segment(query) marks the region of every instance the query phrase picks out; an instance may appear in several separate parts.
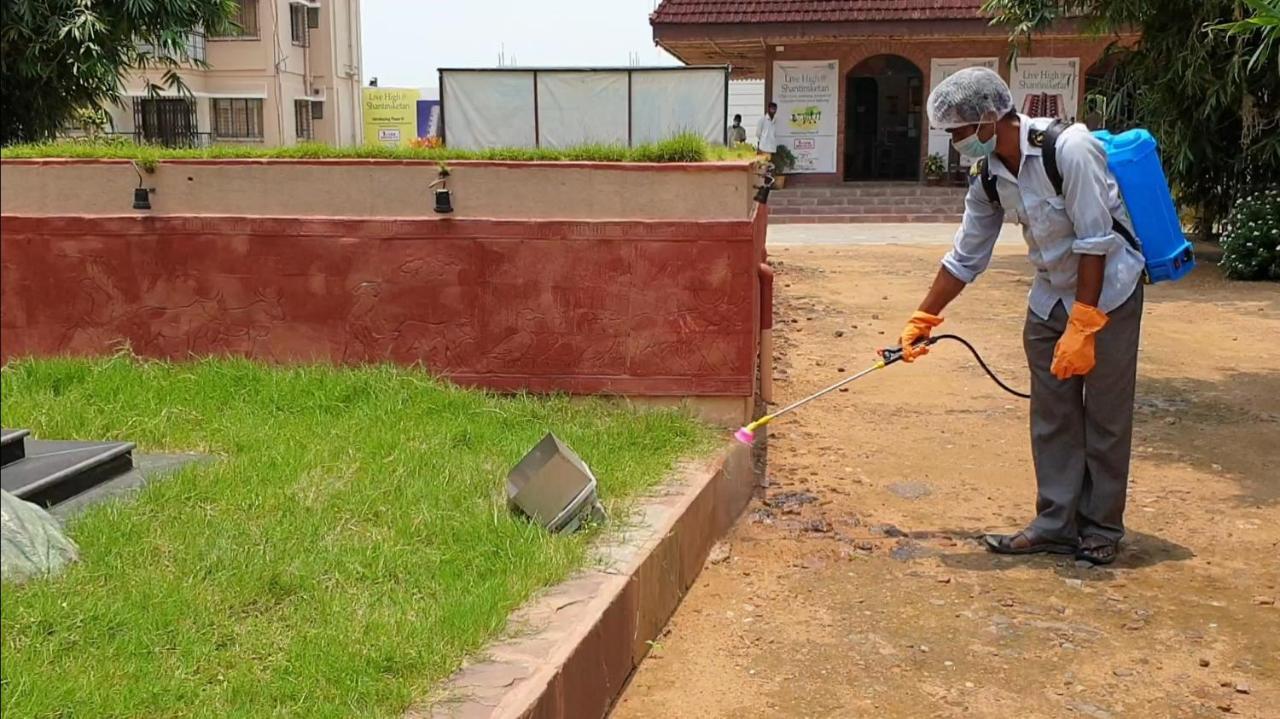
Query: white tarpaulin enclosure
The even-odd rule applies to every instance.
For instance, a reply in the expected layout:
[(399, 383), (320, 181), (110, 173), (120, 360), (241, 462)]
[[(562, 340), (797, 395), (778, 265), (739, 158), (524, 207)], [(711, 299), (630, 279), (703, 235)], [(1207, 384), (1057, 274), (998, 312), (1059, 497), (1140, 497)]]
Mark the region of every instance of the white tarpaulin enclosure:
[(440, 82), (443, 135), (447, 146), (460, 149), (519, 148), (539, 147), (557, 149), (587, 144), (636, 145), (663, 140), (688, 131), (716, 144), (726, 143), (729, 67), (672, 67), (658, 68), (441, 69)]

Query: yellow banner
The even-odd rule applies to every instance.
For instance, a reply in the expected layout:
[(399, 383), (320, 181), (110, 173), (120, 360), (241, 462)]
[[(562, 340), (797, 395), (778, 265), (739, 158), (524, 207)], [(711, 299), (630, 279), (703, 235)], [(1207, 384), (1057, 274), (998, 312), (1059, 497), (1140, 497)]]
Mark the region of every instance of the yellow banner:
[(417, 102), (420, 96), (420, 91), (416, 89), (405, 89), (366, 87), (363, 90), (363, 115), (364, 139), (366, 144), (381, 144), (391, 146), (407, 146), (412, 139), (416, 137), (417, 123)]

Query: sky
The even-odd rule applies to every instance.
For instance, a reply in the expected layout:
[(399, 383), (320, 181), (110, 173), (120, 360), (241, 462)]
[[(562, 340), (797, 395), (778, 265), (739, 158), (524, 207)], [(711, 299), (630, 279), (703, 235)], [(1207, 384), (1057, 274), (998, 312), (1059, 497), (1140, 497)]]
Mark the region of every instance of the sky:
[(508, 63), (520, 66), (626, 66), (633, 63), (632, 53), (638, 54), (639, 65), (671, 65), (679, 62), (654, 45), (648, 19), (658, 0), (414, 0), (361, 0), (363, 65), (362, 74), (366, 85), (371, 77), (377, 77), (382, 87), (435, 87), (438, 67), (496, 67), (503, 51)]

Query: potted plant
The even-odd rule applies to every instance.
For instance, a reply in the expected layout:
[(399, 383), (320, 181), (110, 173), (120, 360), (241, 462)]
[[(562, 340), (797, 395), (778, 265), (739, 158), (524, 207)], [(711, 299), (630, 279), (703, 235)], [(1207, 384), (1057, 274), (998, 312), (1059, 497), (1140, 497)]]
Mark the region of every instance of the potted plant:
[(784, 187), (786, 180), (785, 175), (794, 168), (796, 159), (793, 153), (786, 146), (780, 145), (772, 156), (774, 182), (773, 187), (778, 190)]
[(923, 167), (924, 175), (928, 185), (935, 186), (940, 185), (946, 172), (946, 166), (942, 155), (938, 153), (932, 153), (926, 159)]

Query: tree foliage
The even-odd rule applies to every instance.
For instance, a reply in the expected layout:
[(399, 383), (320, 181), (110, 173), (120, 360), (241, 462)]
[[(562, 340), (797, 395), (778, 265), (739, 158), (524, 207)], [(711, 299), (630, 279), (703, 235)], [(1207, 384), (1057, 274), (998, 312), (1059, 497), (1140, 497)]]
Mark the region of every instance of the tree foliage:
[(1274, 53), (1276, 57), (1277, 71), (1280, 72), (1280, 52), (1277, 47), (1280, 43), (1280, 0), (1243, 0), (1253, 12), (1248, 16), (1235, 21), (1215, 26), (1211, 29), (1224, 31), (1233, 35), (1251, 35), (1256, 33), (1261, 39), (1250, 59), (1249, 69), (1267, 64)]
[(1276, 17), (1280, 15), (1280, 0), (986, 0), (985, 9), (1000, 24), (1007, 25), (1015, 42), (1024, 44), (1053, 23), (1067, 17), (1082, 17), (1095, 32), (1139, 35), (1136, 47), (1119, 41), (1110, 48), (1119, 57), (1106, 83), (1092, 91), (1107, 94), (1111, 109), (1122, 107), (1119, 113), (1128, 124), (1148, 128), (1160, 141), (1165, 169), (1181, 203), (1196, 209), (1202, 234), (1211, 234), (1237, 197), (1280, 176), (1280, 70), (1269, 59), (1275, 48)]
[(0, 15), (0, 68), (4, 86), (0, 96), (0, 143), (46, 140), (80, 111), (100, 109), (120, 98), (125, 74), (131, 66), (153, 69), (160, 75), (149, 89), (155, 93), (167, 88), (185, 93), (179, 69), (204, 64), (189, 55), (188, 44), (192, 32), (228, 30), (236, 0), (5, 0)]

